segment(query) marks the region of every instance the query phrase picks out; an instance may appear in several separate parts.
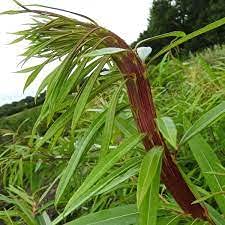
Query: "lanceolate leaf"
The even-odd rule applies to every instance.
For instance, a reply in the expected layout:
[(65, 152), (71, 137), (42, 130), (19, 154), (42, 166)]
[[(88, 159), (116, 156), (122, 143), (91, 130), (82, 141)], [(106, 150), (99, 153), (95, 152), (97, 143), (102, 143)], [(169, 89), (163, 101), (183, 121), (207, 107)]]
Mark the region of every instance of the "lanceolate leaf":
[(160, 179), (162, 159), (162, 153), (163, 151), (161, 147), (155, 147), (149, 151), (143, 160), (141, 167), (139, 176), (138, 180), (137, 203), (140, 210), (140, 225), (156, 225), (157, 219), (157, 214), (159, 203), (159, 191)]
[(123, 82), (118, 89), (114, 94), (110, 103), (110, 105), (107, 112), (105, 124), (102, 136), (102, 140), (101, 150), (100, 155), (101, 153), (101, 157), (105, 157), (104, 156), (108, 151), (108, 150), (112, 136), (113, 131), (114, 121), (116, 110), (117, 103), (120, 95), (121, 89), (123, 88), (124, 84)]
[(138, 213), (135, 205), (124, 205), (126, 206), (121, 206), (114, 208), (103, 210), (96, 213), (93, 213), (86, 216), (81, 217), (75, 220), (65, 224), (66, 225), (115, 225), (128, 225), (135, 224), (137, 223), (137, 219)]
[(146, 194), (146, 195), (140, 207), (140, 216), (139, 214), (140, 225), (157, 225), (157, 215), (159, 204), (160, 199), (159, 198), (159, 194), (160, 178), (161, 168), (161, 164), (160, 164), (156, 173), (153, 179), (150, 187)]
[(58, 131), (64, 127), (71, 119), (74, 111), (73, 109), (75, 109), (72, 107), (69, 109), (58, 118), (47, 131), (43, 138), (38, 140), (36, 143), (36, 148), (38, 149), (40, 147), (47, 141), (54, 136), (57, 132)]
[(174, 42), (167, 46), (161, 50), (155, 55), (153, 56), (149, 62), (149, 64), (155, 59), (159, 57), (161, 55), (165, 53), (175, 47), (191, 39), (209, 31), (217, 28), (225, 24), (225, 17), (223, 18), (221, 18), (221, 19), (207, 25), (202, 28), (195, 31), (189, 34), (188, 34)]
[(138, 44), (134, 47), (137, 49), (137, 47), (146, 42), (148, 42), (148, 43), (154, 40), (156, 40), (169, 37), (184, 37), (186, 34), (184, 32), (180, 31), (173, 31), (171, 32), (159, 35), (153, 37), (147, 38), (137, 43)]
[(47, 63), (49, 63), (50, 60), (49, 59), (47, 60), (42, 64), (41, 64), (38, 66), (37, 67), (28, 77), (25, 84), (23, 91), (25, 91), (36, 78), (39, 74), (42, 69), (44, 68)]
[(59, 184), (57, 188), (56, 195), (56, 200), (55, 198), (56, 204), (57, 204), (65, 190), (65, 189), (69, 182), (76, 169), (78, 164), (80, 161), (80, 159), (85, 151), (87, 150), (87, 148), (92, 140), (95, 136), (98, 131), (102, 126), (104, 123), (105, 113), (103, 113), (99, 115), (96, 120), (95, 119), (91, 125), (90, 125), (89, 129), (85, 132), (84, 137), (78, 145), (78, 149), (75, 149), (73, 154), (70, 159), (66, 168), (64, 169), (63, 174), (60, 180)]
[(108, 170), (114, 166), (117, 161), (121, 159), (122, 156), (132, 149), (142, 140), (143, 136), (143, 135), (138, 134), (140, 135), (135, 135), (128, 138), (123, 141), (123, 142), (116, 150), (112, 151), (105, 156), (104, 159), (100, 160), (99, 162), (85, 180), (84, 182), (79, 188), (73, 195), (67, 204), (64, 211), (64, 214), (68, 214), (74, 210), (73, 202), (78, 198), (97, 182)]
[(219, 214), (217, 210), (210, 206), (211, 205), (206, 204), (210, 217), (215, 224), (216, 225), (225, 225), (225, 221), (223, 216)]
[(212, 109), (210, 110), (206, 113), (190, 127), (186, 132), (182, 138), (180, 142), (180, 145), (185, 143), (187, 141), (192, 137), (201, 131), (212, 123), (217, 119), (224, 115), (225, 115), (225, 101), (224, 101)]
[(160, 169), (160, 165), (162, 154), (162, 147), (156, 147), (152, 149), (147, 153), (142, 162), (138, 179), (137, 194), (137, 201), (138, 209), (141, 205), (143, 200), (144, 200), (151, 185), (153, 180), (157, 173)]
[(38, 225), (52, 225), (51, 221), (46, 211), (45, 211), (40, 215), (38, 215), (36, 219), (37, 219)]
[(160, 131), (165, 139), (170, 143), (172, 147), (176, 149), (177, 147), (177, 131), (176, 126), (173, 121), (170, 117), (163, 117), (161, 118), (157, 118), (157, 124)]
[[(188, 142), (188, 143), (193, 154), (201, 170), (203, 175), (206, 180), (207, 184), (212, 192), (224, 192), (223, 188), (225, 185), (225, 177), (223, 176), (216, 175), (216, 172), (223, 172), (220, 166), (219, 165), (221, 164), (217, 156), (209, 145), (203, 138), (202, 136), (198, 134), (191, 138)], [(224, 214), (225, 212), (225, 196), (223, 195), (214, 195), (215, 199), (220, 209)]]
[[(102, 177), (95, 185), (90, 188), (84, 193), (77, 198), (73, 203), (73, 206), (74, 210), (81, 206), (83, 203), (96, 195), (102, 194), (106, 192), (110, 191), (118, 185), (120, 184), (131, 176), (135, 174), (136, 174), (140, 161), (140, 160), (135, 158), (130, 160), (129, 160), (123, 164), (120, 168), (116, 169), (112, 169), (112, 173), (111, 170), (110, 170), (107, 176)], [(61, 213), (53, 222), (53, 224), (57, 224), (62, 220), (69, 214), (70, 214), (70, 210), (69, 212)]]
[(73, 116), (71, 129), (73, 133), (79, 120), (82, 113), (86, 105), (90, 94), (93, 88), (94, 84), (102, 69), (108, 60), (108, 58), (104, 58), (102, 61), (90, 77), (84, 89), (80, 95), (80, 96), (77, 102), (76, 107), (75, 107)]

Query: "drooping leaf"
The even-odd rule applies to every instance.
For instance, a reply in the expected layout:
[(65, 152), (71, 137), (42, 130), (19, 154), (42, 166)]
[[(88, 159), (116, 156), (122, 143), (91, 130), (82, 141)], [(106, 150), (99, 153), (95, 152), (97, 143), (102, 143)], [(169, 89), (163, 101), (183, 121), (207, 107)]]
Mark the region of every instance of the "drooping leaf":
[(94, 168), (88, 176), (83, 183), (70, 199), (65, 208), (64, 213), (68, 215), (68, 214), (74, 210), (74, 207), (73, 202), (78, 198), (84, 193), (89, 190), (89, 188), (97, 182), (110, 168), (114, 166), (117, 161), (121, 159), (122, 156), (132, 149), (142, 140), (143, 136), (142, 134), (137, 134), (139, 135), (134, 135), (124, 140), (122, 144), (115, 150), (109, 153), (101, 160), (99, 162)]
[(114, 94), (113, 93), (112, 99), (110, 103), (110, 105), (107, 112), (105, 124), (102, 136), (102, 143), (100, 153), (102, 158), (105, 154), (107, 154), (110, 143), (112, 136), (113, 131), (114, 121), (116, 110), (117, 103), (120, 95), (120, 93), (124, 84), (123, 82)]
[(76, 127), (82, 113), (86, 105), (90, 94), (93, 88), (94, 84), (102, 69), (108, 60), (108, 58), (104, 58), (90, 77), (85, 87), (80, 95), (75, 108), (74, 110), (74, 114), (73, 115), (71, 128), (72, 132), (73, 133)]
[(184, 37), (186, 34), (184, 32), (180, 31), (173, 31), (171, 32), (155, 36), (148, 38), (145, 39), (141, 41), (136, 44), (135, 49), (139, 48), (137, 47), (144, 43), (147, 42), (149, 43), (150, 42), (154, 40), (156, 40), (169, 37)]
[(80, 159), (85, 151), (87, 150), (87, 148), (92, 140), (95, 136), (98, 131), (102, 126), (104, 123), (104, 121), (105, 113), (101, 113), (92, 123), (85, 133), (83, 139), (82, 137), (81, 143), (78, 144), (79, 149), (75, 149), (73, 154), (70, 159), (67, 166), (64, 170), (58, 186), (57, 188), (55, 202), (56, 200), (56, 204), (57, 204), (65, 190), (65, 189), (69, 182), (76, 169), (78, 164), (80, 161)]
[(23, 91), (24, 92), (36, 78), (44, 67), (45, 67), (46, 64), (49, 63), (49, 59), (47, 60), (43, 63), (37, 66), (37, 68), (35, 68), (35, 69), (28, 77), (25, 83)]

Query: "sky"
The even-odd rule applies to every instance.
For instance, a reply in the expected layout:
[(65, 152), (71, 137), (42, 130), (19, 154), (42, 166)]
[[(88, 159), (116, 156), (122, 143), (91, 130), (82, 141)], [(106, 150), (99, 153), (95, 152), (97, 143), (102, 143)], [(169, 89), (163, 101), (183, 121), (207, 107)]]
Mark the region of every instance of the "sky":
[[(102, 0), (19, 0), (24, 4), (39, 4), (57, 7), (84, 14), (94, 19), (98, 24), (111, 30), (120, 36), (129, 43), (136, 40), (140, 32), (143, 32), (147, 27), (147, 19), (149, 15), (149, 8), (151, 5), (152, 0), (108, 0), (110, 1)], [(23, 59), (20, 55), (26, 47), (26, 43), (22, 43), (11, 45), (8, 44), (17, 37), (10, 33), (21, 30), (26, 26), (23, 25), (30, 21), (30, 17), (23, 14), (21, 15), (1, 15), (0, 18), (0, 72), (0, 105), (17, 101), (25, 97), (25, 96), (34, 95), (41, 78), (35, 82), (23, 94), (23, 88), (27, 75), (25, 74), (18, 74), (14, 72), (21, 69), (19, 62)], [(13, 9), (19, 9), (12, 0), (1, 0), (0, 8), (0, 12)], [(29, 68), (29, 64), (25, 66)]]

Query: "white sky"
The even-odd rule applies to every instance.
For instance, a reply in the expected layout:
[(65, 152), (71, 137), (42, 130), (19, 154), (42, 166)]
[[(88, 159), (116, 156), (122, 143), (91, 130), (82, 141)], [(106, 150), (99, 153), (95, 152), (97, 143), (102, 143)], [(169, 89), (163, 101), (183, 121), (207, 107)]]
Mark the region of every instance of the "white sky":
[[(129, 43), (136, 40), (140, 32), (144, 31), (147, 26), (147, 19), (149, 15), (149, 10), (152, 0), (74, 0), (21, 0), (22, 3), (31, 4), (33, 3), (46, 5), (66, 9), (87, 15), (97, 21), (101, 25), (106, 27), (119, 35)], [(26, 46), (25, 44), (6, 45), (16, 37), (15, 35), (7, 34), (10, 32), (14, 32), (23, 29), (22, 24), (29, 22), (29, 17), (24, 15), (0, 16), (0, 92), (0, 105), (19, 100), (28, 95), (32, 95), (34, 94), (38, 84), (34, 83), (23, 95), (23, 86), (27, 75), (12, 73), (15, 71), (19, 70), (18, 63), (23, 59), (19, 56), (23, 51)], [(12, 0), (0, 0), (0, 12), (17, 8)]]

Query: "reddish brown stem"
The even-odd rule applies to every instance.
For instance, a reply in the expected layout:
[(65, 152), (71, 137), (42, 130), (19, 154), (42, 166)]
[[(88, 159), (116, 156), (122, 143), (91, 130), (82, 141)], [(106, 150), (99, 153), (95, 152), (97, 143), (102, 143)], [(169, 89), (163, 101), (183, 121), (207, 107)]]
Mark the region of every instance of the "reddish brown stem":
[[(114, 56), (114, 59), (118, 67), (126, 79), (126, 84), (129, 98), (133, 114), (140, 132), (147, 134), (143, 141), (146, 151), (150, 150), (154, 146), (164, 146), (164, 154), (162, 170), (161, 179), (174, 198), (186, 214), (191, 214), (193, 218), (200, 218), (206, 220), (208, 220), (207, 210), (200, 204), (192, 204), (196, 199), (192, 192), (184, 180), (176, 164), (173, 160), (169, 151), (162, 137), (157, 128), (155, 121), (156, 117), (156, 113), (151, 92), (150, 84), (146, 76), (146, 68), (137, 55), (131, 50), (119, 55)], [(113, 37), (109, 40), (108, 38), (106, 45), (112, 47), (117, 47), (129, 49), (129, 46), (124, 41), (114, 34), (110, 32), (106, 34)]]

